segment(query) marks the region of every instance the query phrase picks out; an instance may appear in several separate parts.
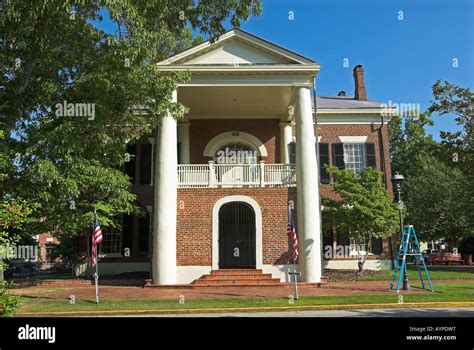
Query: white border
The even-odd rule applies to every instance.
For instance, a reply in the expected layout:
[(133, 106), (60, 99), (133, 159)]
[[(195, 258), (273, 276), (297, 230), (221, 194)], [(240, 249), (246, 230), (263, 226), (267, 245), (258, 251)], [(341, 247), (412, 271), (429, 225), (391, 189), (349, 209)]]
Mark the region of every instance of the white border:
[(249, 204), (253, 209), (255, 213), (256, 235), (256, 269), (261, 269), (263, 265), (263, 260), (262, 253), (263, 249), (262, 240), (262, 215), (260, 205), (252, 198), (247, 196), (237, 195), (232, 195), (220, 199), (213, 205), (212, 220), (212, 270), (219, 270), (219, 211), (223, 204), (233, 202), (243, 202)]

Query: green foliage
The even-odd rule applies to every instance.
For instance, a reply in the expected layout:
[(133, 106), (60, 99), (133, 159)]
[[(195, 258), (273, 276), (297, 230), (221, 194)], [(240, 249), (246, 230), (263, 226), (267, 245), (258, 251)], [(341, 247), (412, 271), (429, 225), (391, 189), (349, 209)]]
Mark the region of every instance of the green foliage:
[[(186, 109), (170, 100), (177, 83), (187, 80), (189, 74), (181, 72), (163, 74), (156, 64), (174, 53), (203, 41), (200, 35), (193, 37), (194, 30), (214, 39), (224, 31), (223, 23), (228, 20), (234, 26), (240, 26), (240, 21), (261, 13), (261, 5), (259, 0), (228, 1), (186, 0), (177, 2), (128, 0), (107, 1), (103, 0), (82, 1), (46, 0), (28, 2), (12, 0), (2, 5), (0, 15), (1, 47), (2, 51), (0, 123), (6, 138), (0, 145), (0, 161), (3, 169), (7, 169), (2, 179), (0, 193), (15, 198), (28, 198), (29, 203), (38, 208), (32, 215), (43, 220), (29, 225), (31, 233), (58, 230), (68, 235), (79, 235), (89, 230), (93, 209), (97, 208), (99, 219), (103, 227), (118, 227), (121, 214), (139, 214), (135, 195), (130, 193), (131, 185), (128, 177), (120, 171), (125, 161), (126, 144), (152, 132), (158, 124), (161, 116), (170, 111), (176, 118), (181, 118)], [(93, 117), (61, 116), (57, 110), (64, 101), (68, 103), (86, 103), (96, 109)], [(95, 26), (106, 16), (116, 25), (116, 33), (107, 33)]]
[[(394, 117), (389, 123), (390, 149), (392, 161), (392, 172), (398, 171), (403, 174), (407, 180), (403, 195), (408, 213), (407, 218), (410, 224), (414, 224), (421, 239), (450, 239), (455, 241), (464, 236), (473, 234), (474, 220), (474, 184), (472, 172), (473, 157), (474, 153), (472, 139), (472, 117), (473, 95), (470, 90), (449, 83), (437, 81), (432, 88), (434, 100), (428, 109), (418, 117), (406, 116)], [(433, 125), (432, 116), (433, 112), (444, 116), (455, 115), (455, 120), (462, 129), (457, 133), (441, 132), (441, 142), (435, 142), (430, 135), (426, 135), (425, 126)]]
[(459, 245), (459, 251), (460, 253), (471, 254), (474, 256), (474, 236), (470, 236), (462, 239)]
[(32, 213), (33, 209), (27, 201), (20, 199), (12, 200), (14, 199), (7, 199), (3, 200), (0, 200), (0, 281), (3, 281), (3, 271), (6, 267), (5, 258), (6, 249), (12, 245), (18, 243), (22, 229), (27, 219)]
[(397, 209), (382, 183), (382, 173), (372, 168), (367, 168), (362, 173), (357, 174), (350, 170), (341, 170), (331, 166), (327, 169), (332, 175), (334, 179), (334, 192), (339, 195), (340, 200), (333, 200), (327, 197), (323, 197), (322, 201), (325, 211), (329, 212), (331, 217), (335, 218), (333, 222), (337, 224), (337, 227), (340, 231), (348, 233), (349, 237), (357, 239), (387, 237), (396, 232), (398, 223)]
[(407, 197), (408, 218), (409, 222), (414, 224), (418, 234), (424, 239), (435, 239), (444, 238), (452, 240), (455, 242), (460, 238), (467, 235), (473, 234), (473, 229), (469, 224), (468, 217), (473, 213), (466, 212), (465, 203), (462, 199), (466, 188), (466, 179), (462, 172), (458, 169), (452, 168), (435, 159), (432, 158), (417, 164), (419, 168), (417, 175), (407, 179), (405, 186), (405, 190)]
[(8, 294), (7, 290), (11, 288), (12, 282), (0, 281), (0, 317), (14, 317), (16, 310), (19, 305), (21, 300), (19, 296)]
[(397, 172), (402, 173), (405, 177), (416, 174), (418, 168), (417, 164), (425, 159), (429, 158), (436, 150), (437, 146), (431, 135), (426, 135), (425, 128), (434, 124), (429, 114), (425, 113), (414, 115), (407, 113), (407, 115), (396, 116), (392, 117), (388, 125), (392, 171), (393, 173)]

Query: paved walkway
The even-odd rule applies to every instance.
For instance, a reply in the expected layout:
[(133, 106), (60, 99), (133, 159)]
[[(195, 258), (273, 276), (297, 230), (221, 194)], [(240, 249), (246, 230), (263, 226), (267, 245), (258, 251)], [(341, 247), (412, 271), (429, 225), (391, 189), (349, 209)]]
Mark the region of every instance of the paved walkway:
[[(270, 287), (266, 288), (258, 287), (234, 288), (236, 287), (220, 288), (210, 287), (190, 289), (162, 288), (125, 287), (111, 286), (100, 286), (100, 294), (102, 299), (116, 300), (119, 299), (141, 300), (146, 299), (174, 299), (183, 296), (188, 299), (197, 298), (239, 298), (262, 297), (287, 297), (294, 294), (293, 286)], [(378, 294), (397, 293), (387, 291), (389, 283), (385, 281), (366, 281), (362, 282), (332, 282), (320, 288), (303, 288), (299, 290), (299, 296), (327, 296), (344, 295), (367, 294)], [(36, 299), (66, 299), (73, 295), (78, 299), (95, 299), (95, 288), (92, 284), (87, 286), (52, 288), (47, 286), (41, 287), (36, 286), (12, 290), (12, 293), (19, 295), (30, 296)], [(403, 293), (422, 293), (427, 291), (415, 288), (414, 287), (411, 291)], [(435, 286), (438, 283), (459, 282), (459, 280), (447, 280), (445, 281), (434, 281)], [(464, 280), (461, 282), (474, 282), (474, 280)]]

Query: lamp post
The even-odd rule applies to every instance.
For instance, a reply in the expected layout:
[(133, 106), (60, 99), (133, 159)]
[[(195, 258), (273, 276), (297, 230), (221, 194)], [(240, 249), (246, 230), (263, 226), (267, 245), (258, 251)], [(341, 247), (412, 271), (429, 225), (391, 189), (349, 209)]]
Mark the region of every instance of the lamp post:
[[(401, 195), (403, 183), (405, 179), (403, 175), (396, 172), (393, 177), (393, 181), (397, 195), (398, 209), (399, 213), (400, 235), (401, 240), (403, 236), (403, 202), (401, 199)], [(403, 285), (402, 290), (409, 290), (410, 286), (407, 273), (407, 266), (405, 261), (405, 267), (403, 273)]]

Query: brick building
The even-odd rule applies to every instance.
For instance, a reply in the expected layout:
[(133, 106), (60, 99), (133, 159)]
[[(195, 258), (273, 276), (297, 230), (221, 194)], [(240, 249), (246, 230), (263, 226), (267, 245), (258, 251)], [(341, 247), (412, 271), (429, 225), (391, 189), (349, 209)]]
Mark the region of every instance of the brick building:
[[(315, 106), (311, 90), (321, 67), (314, 61), (235, 28), (224, 34), (214, 43), (207, 42), (180, 53), (159, 64), (163, 73), (179, 70), (191, 71), (191, 80), (177, 86), (172, 99), (190, 108), (184, 119), (177, 121), (170, 115), (164, 116), (156, 134), (142, 138), (128, 147), (131, 158), (126, 167), (139, 203), (149, 213), (143, 217), (124, 217), (122, 233), (105, 232), (102, 250), (101, 270), (103, 274), (136, 271), (150, 271), (155, 284), (190, 283), (213, 270), (233, 268), (260, 269), (283, 281), (287, 279), (287, 270), (296, 267), (293, 260), (292, 242), (287, 235), (289, 207), (295, 209), (300, 254), (298, 264), (304, 282), (319, 282), (323, 266), (335, 268), (356, 268), (358, 262), (350, 257), (326, 261), (322, 259), (323, 246), (351, 245), (345, 234), (331, 231), (321, 232), (320, 194), (332, 196), (330, 179), (322, 164), (332, 164), (357, 171), (371, 165), (384, 172), (385, 179), (390, 179), (389, 147), (386, 121), (381, 104), (367, 99), (362, 65), (354, 68), (355, 95), (349, 97), (342, 91), (336, 96), (317, 96)], [(367, 268), (378, 268), (386, 264), (387, 243), (380, 241), (366, 242), (371, 258), (366, 264)], [(391, 192), (390, 182), (386, 181), (387, 189)]]

